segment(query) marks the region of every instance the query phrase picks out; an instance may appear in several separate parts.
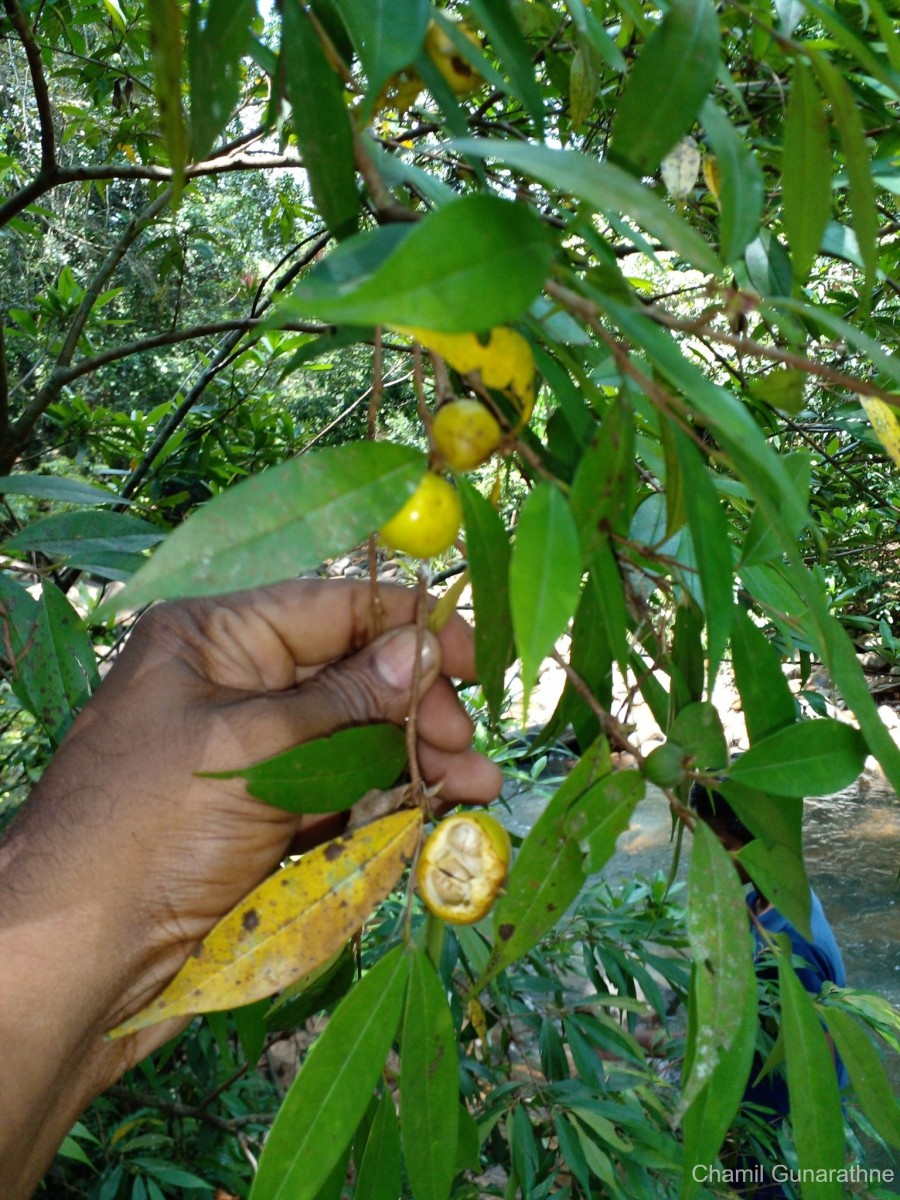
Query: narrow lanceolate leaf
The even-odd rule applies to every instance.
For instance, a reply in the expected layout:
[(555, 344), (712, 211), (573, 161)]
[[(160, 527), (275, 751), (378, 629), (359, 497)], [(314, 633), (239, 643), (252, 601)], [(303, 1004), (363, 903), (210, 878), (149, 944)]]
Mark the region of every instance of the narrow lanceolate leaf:
[(518, 522), (510, 567), (510, 601), (517, 648), (522, 660), (522, 676), (525, 708), (543, 659), (553, 651), (556, 641), (564, 632), (578, 604), (582, 569), (578, 530), (566, 499), (557, 487), (546, 481), (537, 485), (525, 501)]
[(345, 102), (341, 80), (329, 62), (312, 21), (299, 3), (290, 3), (283, 6), (283, 60), (288, 96), (291, 102), (294, 131), (301, 150), (317, 210), (332, 233), (342, 236), (352, 232), (356, 225), (359, 208), (359, 198), (356, 189), (352, 126)]
[(398, 1026), (410, 967), (410, 955), (400, 946), (380, 960), (346, 996), (313, 1047), (283, 1103), (265, 1145), (250, 1200), (313, 1200), (346, 1148), (368, 1106)]
[(696, 1165), (714, 1163), (740, 1104), (747, 1085), (753, 1061), (758, 1022), (755, 994), (751, 992), (744, 1009), (741, 1023), (730, 1050), (717, 1064), (708, 1082), (685, 1112), (682, 1122), (684, 1153), (681, 1200), (689, 1200), (698, 1188), (700, 1176), (693, 1170)]
[(465, 196), (441, 207), (406, 231), (387, 227), (357, 235), (320, 262), (279, 307), (281, 314), (308, 316), (348, 323), (416, 327), (450, 333), (481, 331), (519, 319), (538, 293), (551, 264), (553, 247), (550, 235), (535, 212), (528, 206), (481, 194)]
[(813, 941), (810, 919), (812, 893), (802, 858), (782, 843), (767, 845), (764, 840), (757, 838), (743, 846), (735, 855), (759, 890), (780, 913), (797, 928), (808, 941)]
[(811, 998), (797, 977), (790, 962), (791, 950), (787, 935), (777, 935), (781, 951), (778, 960), (779, 981), (792, 1127), (800, 1168), (812, 1169), (813, 1177), (803, 1185), (803, 1200), (838, 1200), (844, 1193), (837, 1174), (844, 1163), (843, 1117), (833, 1055)]
[(683, 434), (677, 437), (677, 450), (685, 486), (685, 503), (700, 580), (700, 587), (706, 619), (709, 691), (712, 691), (713, 683), (730, 635), (733, 606), (732, 590), (733, 560), (725, 515), (713, 482), (697, 451)]
[(900, 1149), (900, 1105), (875, 1047), (863, 1027), (846, 1012), (833, 1007), (821, 1007), (820, 1011), (837, 1050), (846, 1067), (858, 1102), (876, 1130), (890, 1145)]
[(747, 910), (737, 872), (729, 856), (706, 824), (698, 821), (694, 834), (688, 886), (688, 936), (695, 968), (692, 981), (694, 1003), (691, 1015), (696, 1017), (688, 1036), (692, 1050), (678, 1110), (679, 1117), (683, 1116), (713, 1077), (716, 1067), (732, 1049), (744, 1025), (747, 1005), (755, 1004), (756, 996)]
[(588, 875), (601, 871), (615, 850), (618, 837), (629, 827), (632, 814), (638, 802), (643, 798), (645, 787), (644, 779), (637, 770), (623, 770), (610, 775), (596, 783), (571, 809), (566, 824), (566, 835), (577, 842), (584, 855), (584, 873)]
[(175, 1015), (226, 1009), (276, 992), (312, 970), (338, 951), (396, 884), (416, 848), (422, 824), (421, 811), (411, 810), (390, 815), (318, 847), (266, 880), (214, 927), (171, 983), (155, 1001), (112, 1031), (111, 1036), (121, 1036)]
[(365, 4), (355, 4), (348, 0), (336, 0), (336, 6), (348, 31), (367, 78), (367, 102), (374, 103), (380, 89), (390, 76), (412, 63), (421, 49), (428, 23), (430, 8), (427, 0), (370, 0)]
[(263, 472), (217, 496), (174, 533), (109, 606), (139, 606), (156, 599), (215, 594), (291, 578), (356, 545), (386, 521), (415, 490), (427, 463), (418, 451), (384, 442), (363, 442), (306, 454)]
[(764, 185), (762, 171), (758, 161), (722, 109), (713, 101), (707, 100), (702, 109), (701, 118), (716, 157), (719, 173), (720, 245), (720, 257), (726, 265), (735, 262), (743, 253), (748, 244), (757, 236), (764, 200)]
[(256, 0), (210, 0), (202, 14), (199, 6), (191, 5), (188, 38), (188, 51), (190, 82), (190, 153), (193, 160), (200, 160), (207, 155), (230, 119), (239, 97), (241, 81), (241, 58), (249, 52), (251, 41), (251, 24), (256, 16)]
[(401, 1193), (402, 1173), (400, 1130), (391, 1090), (385, 1089), (379, 1101), (359, 1167), (354, 1192), (354, 1200), (396, 1200)]
[(876, 398), (861, 396), (859, 398), (874, 431), (896, 466), (900, 467), (900, 417), (898, 409)]
[(300, 813), (319, 813), (343, 811), (350, 808), (371, 789), (387, 789), (396, 781), (407, 761), (404, 732), (398, 727), (387, 723), (348, 728), (327, 737), (303, 743), (266, 761), (242, 770), (207, 774), (211, 778), (242, 778), (246, 780), (248, 793), (257, 799), (285, 810)]
[(664, 155), (688, 132), (715, 77), (719, 54), (719, 35), (716, 11), (710, 0), (673, 0), (656, 30), (651, 34), (636, 61), (618, 104), (611, 135), (610, 155), (631, 166), (638, 174), (645, 175), (655, 171)]
[(452, 147), (468, 156), (495, 159), (510, 167), (542, 181), (550, 187), (568, 191), (600, 212), (614, 219), (626, 214), (647, 232), (701, 270), (716, 272), (720, 266), (712, 248), (664, 202), (626, 171), (609, 162), (598, 162), (580, 151), (562, 150), (550, 147), (485, 139), (465, 139), (452, 142)]
[(756, 743), (732, 765), (729, 775), (737, 782), (780, 796), (819, 795), (835, 792), (855, 781), (863, 769), (867, 752), (865, 740), (858, 730), (833, 718), (822, 718), (789, 726)]
[(744, 608), (736, 607), (733, 617), (732, 638), (732, 657), (736, 683), (744, 711), (749, 741), (753, 744), (784, 727), (793, 724), (797, 716), (797, 708), (781, 666), (780, 656), (765, 634), (755, 624)]
[(493, 909), (494, 948), (474, 990), (479, 992), (498, 972), (532, 948), (561, 917), (576, 897), (586, 878), (582, 852), (576, 840), (566, 833), (569, 816), (576, 802), (612, 771), (608, 744), (601, 738), (588, 749), (553, 797), (533, 827), (516, 857), (503, 894)]
[(503, 522), (494, 507), (463, 478), (459, 478), (458, 483), (463, 507), (466, 551), (471, 579), (475, 618), (475, 647), (478, 675), (491, 713), (495, 718), (499, 716), (505, 693), (505, 673), (515, 653), (509, 598), (509, 578), (510, 544)]
[(176, 0), (159, 0), (147, 6), (155, 89), (160, 115), (160, 124), (173, 175), (173, 199), (177, 202), (183, 188), (185, 167), (188, 153), (188, 135), (181, 102), (182, 48), (183, 17), (181, 4)]
[(819, 250), (831, 210), (831, 183), (833, 172), (829, 125), (822, 98), (809, 69), (799, 58), (795, 63), (785, 123), (782, 166), (784, 222), (791, 253), (794, 278), (797, 283), (804, 282)]
[(420, 949), (412, 957), (401, 1039), (401, 1096), (400, 1119), (404, 1160), (415, 1200), (447, 1200), (456, 1171), (459, 1103), (459, 1075), (455, 1029), (444, 987), (424, 951)]
[(50, 557), (62, 559), (75, 565), (89, 566), (94, 558), (105, 553), (136, 555), (165, 539), (165, 531), (147, 522), (122, 513), (93, 510), (56, 514), (33, 522), (21, 529), (4, 543), (5, 548), (12, 550), (37, 551)]
[(817, 50), (809, 55), (823, 88), (831, 103), (833, 120), (839, 135), (849, 182), (849, 196), (853, 217), (853, 227), (866, 272), (865, 291), (864, 296), (868, 297), (874, 284), (878, 257), (878, 215), (874, 182), (871, 175), (870, 155), (861, 111), (855, 96), (837, 68)]

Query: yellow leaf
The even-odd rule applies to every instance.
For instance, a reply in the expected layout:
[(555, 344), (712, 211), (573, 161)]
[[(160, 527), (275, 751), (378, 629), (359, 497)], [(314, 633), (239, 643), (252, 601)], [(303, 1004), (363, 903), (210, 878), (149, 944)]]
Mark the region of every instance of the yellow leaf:
[(706, 184), (714, 199), (717, 205), (720, 206), (720, 189), (721, 173), (717, 159), (712, 155), (708, 154), (703, 157), (703, 173)]
[(444, 595), (437, 600), (428, 618), (428, 628), (434, 633), (440, 633), (455, 610), (461, 596), (470, 581), (470, 574), (467, 567)]
[(882, 400), (865, 396), (858, 396), (875, 433), (896, 465), (900, 468), (900, 418), (896, 409)]
[(394, 888), (415, 851), (422, 827), (422, 810), (414, 809), (392, 814), (314, 849), (261, 884), (214, 927), (160, 997), (110, 1032), (107, 1037), (119, 1037), (176, 1015), (227, 1009), (273, 994), (321, 965), (354, 935), (375, 906)]

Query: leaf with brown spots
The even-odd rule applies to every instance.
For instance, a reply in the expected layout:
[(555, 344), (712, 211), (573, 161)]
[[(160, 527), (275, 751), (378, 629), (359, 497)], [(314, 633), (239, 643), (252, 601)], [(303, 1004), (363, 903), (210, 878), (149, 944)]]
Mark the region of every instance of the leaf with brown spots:
[(337, 952), (358, 929), (374, 908), (396, 885), (417, 846), (423, 818), (419, 809), (397, 812), (314, 849), (261, 884), (213, 928), (161, 995), (149, 1005), (110, 1032), (108, 1037), (119, 1037), (176, 1015), (228, 1009), (274, 993), (311, 971)]

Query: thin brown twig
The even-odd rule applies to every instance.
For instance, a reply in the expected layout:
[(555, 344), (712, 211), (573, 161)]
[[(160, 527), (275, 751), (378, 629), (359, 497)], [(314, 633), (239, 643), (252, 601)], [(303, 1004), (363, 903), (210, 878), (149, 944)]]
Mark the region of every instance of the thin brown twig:
[(153, 1092), (134, 1089), (120, 1085), (114, 1085), (105, 1093), (136, 1108), (150, 1107), (177, 1118), (197, 1120), (224, 1131), (234, 1133), (251, 1124), (271, 1124), (278, 1113), (251, 1113), (232, 1118), (221, 1118), (202, 1109), (169, 1100)]

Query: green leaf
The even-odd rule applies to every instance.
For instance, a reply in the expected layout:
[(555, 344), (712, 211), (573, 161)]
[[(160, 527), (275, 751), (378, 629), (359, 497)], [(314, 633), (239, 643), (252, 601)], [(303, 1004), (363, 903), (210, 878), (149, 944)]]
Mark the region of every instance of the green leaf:
[(728, 765), (728, 747), (720, 715), (711, 702), (696, 702), (685, 706), (677, 714), (669, 730), (670, 739), (679, 745), (688, 761), (686, 765), (704, 771), (712, 771)]
[(744, 1028), (746, 1008), (756, 1002), (749, 922), (741, 885), (733, 863), (713, 832), (704, 822), (698, 821), (694, 833), (688, 884), (688, 937), (694, 962), (693, 987), (696, 1019), (689, 1033), (693, 1053), (685, 1071), (679, 1115), (683, 1115), (709, 1083), (719, 1062), (729, 1053)]
[(357, 224), (359, 204), (355, 178), (353, 131), (345, 102), (341, 80), (329, 62), (312, 21), (299, 3), (288, 3), (282, 7), (283, 47), (281, 58), (284, 68), (286, 90), (291, 103), (293, 125), (316, 206), (330, 231), (340, 237), (352, 232)]
[(801, 370), (793, 368), (775, 368), (750, 382), (749, 391), (752, 397), (780, 410), (790, 416), (796, 416), (803, 409), (805, 402), (807, 374)]
[(341, 730), (330, 736), (303, 743), (254, 766), (230, 772), (204, 773), (204, 777), (221, 779), (242, 778), (247, 781), (247, 793), (265, 803), (296, 813), (321, 813), (342, 811), (351, 807), (370, 789), (386, 789), (396, 782), (407, 761), (404, 732), (392, 724), (376, 724)]
[(696, 1192), (699, 1180), (693, 1168), (702, 1164), (707, 1165), (715, 1161), (744, 1095), (753, 1062), (758, 1023), (756, 999), (751, 994), (743, 1011), (741, 1023), (728, 1054), (718, 1061), (708, 1082), (687, 1109), (683, 1118), (684, 1163), (681, 1200), (688, 1200)]
[(522, 662), (523, 703), (527, 711), (528, 698), (544, 659), (554, 648), (556, 641), (565, 631), (578, 603), (582, 570), (578, 532), (570, 509), (561, 491), (548, 481), (536, 485), (523, 504), (519, 517), (510, 565), (510, 602), (516, 643)]
[(111, 492), (70, 478), (24, 472), (8, 476), (0, 477), (0, 494), (11, 495), (26, 495), (60, 502), (87, 505), (114, 504), (119, 505), (131, 503), (121, 499)]
[(507, 0), (469, 0), (469, 6), (483, 28), (509, 79), (509, 89), (533, 119), (535, 134), (540, 135), (543, 129), (544, 111), (543, 97), (535, 76), (531, 50), (521, 34), (516, 16)]
[(292, 1029), (302, 1024), (311, 1016), (333, 1007), (350, 989), (356, 978), (356, 962), (349, 943), (329, 960), (283, 989), (265, 1013), (265, 1025), (268, 1030)]
[(720, 213), (720, 257), (725, 264), (734, 263), (744, 252), (747, 246), (757, 235), (765, 197), (762, 171), (757, 160), (719, 105), (712, 100), (706, 100), (701, 112), (701, 120), (715, 155), (720, 175), (719, 197)]
[(149, 523), (121, 513), (94, 510), (53, 515), (28, 524), (5, 542), (6, 549), (16, 551), (35, 551), (52, 558), (58, 557), (71, 564), (88, 568), (93, 561), (106, 555), (123, 555), (132, 557), (164, 540), (165, 531)]
[[(771, 527), (766, 512), (758, 506), (752, 516), (744, 540), (741, 563), (751, 565), (776, 560), (781, 561), (782, 550), (778, 534)], [(794, 482), (795, 494), (808, 506), (811, 480), (810, 458), (807, 454), (799, 452), (784, 455), (781, 460), (784, 469)], [(808, 514), (803, 524), (795, 528), (793, 518), (789, 526), (797, 539), (805, 525), (809, 524)]]
[(514, 641), (509, 599), (509, 566), (511, 550), (506, 530), (497, 511), (468, 481), (461, 477), (457, 481), (463, 507), (466, 551), (471, 578), (475, 620), (475, 647), (478, 676), (493, 720), (499, 719), (505, 695), (505, 673), (514, 656)]
[(833, 718), (824, 718), (799, 723), (780, 730), (755, 744), (732, 765), (729, 774), (733, 780), (776, 795), (789, 796), (823, 795), (837, 791), (855, 781), (863, 769), (867, 752), (864, 738), (858, 730)]
[(732, 660), (736, 684), (741, 700), (749, 740), (752, 745), (783, 728), (794, 724), (797, 718), (797, 706), (782, 670), (780, 656), (764, 633), (759, 629), (745, 609), (738, 605), (734, 610), (731, 640), (732, 646)]
[(865, 128), (860, 107), (855, 96), (837, 68), (818, 51), (808, 50), (809, 56), (821, 84), (831, 103), (833, 119), (839, 135), (849, 182), (849, 196), (853, 217), (853, 228), (866, 271), (864, 294), (868, 298), (874, 283), (878, 262), (878, 248), (877, 244), (879, 220)]
[(98, 681), (96, 662), (92, 644), (81, 620), (60, 591), (49, 581), (44, 582), (40, 599), (36, 600), (21, 586), (4, 574), (0, 574), (0, 643), (11, 651), (12, 685), (16, 697), (42, 723), (53, 743), (59, 743), (74, 719), (74, 711), (87, 700), (90, 690)]
[(777, 937), (781, 950), (778, 959), (778, 968), (792, 1128), (800, 1169), (811, 1168), (816, 1174), (827, 1173), (825, 1179), (813, 1179), (803, 1184), (803, 1200), (839, 1200), (844, 1192), (837, 1173), (844, 1164), (844, 1141), (843, 1118), (834, 1060), (811, 998), (797, 977), (791, 965), (790, 940), (783, 934)]
[(400, 946), (383, 957), (343, 1000), (308, 1055), (280, 1109), (267, 1140), (250, 1195), (252, 1200), (312, 1200), (347, 1146), (370, 1101), (400, 1020), (411, 958)]
[(615, 850), (618, 837), (628, 828), (635, 807), (644, 796), (645, 782), (637, 770), (624, 770), (609, 775), (590, 788), (570, 810), (565, 826), (567, 838), (577, 841), (584, 856), (583, 870), (586, 875), (600, 872)]
[(769, 229), (763, 228), (757, 238), (747, 246), (745, 253), (745, 262), (751, 284), (764, 297), (790, 297), (793, 287), (793, 275), (791, 263), (787, 253), (775, 235)]
[(591, 205), (595, 210), (613, 219), (626, 215), (670, 249), (701, 270), (716, 274), (721, 267), (711, 247), (663, 201), (626, 171), (608, 162), (600, 162), (578, 151), (494, 140), (462, 139), (451, 142), (451, 147), (470, 156), (500, 161), (508, 167), (534, 177), (553, 189), (567, 192)]
[(382, 442), (365, 442), (310, 452), (265, 471), (219, 495), (174, 532), (138, 574), (107, 607), (138, 606), (155, 599), (216, 594), (292, 578), (353, 547), (379, 527), (412, 495), (425, 469), (424, 457), (412, 449)]
[(831, 212), (831, 190), (833, 170), (828, 120), (821, 96), (805, 63), (799, 59), (795, 62), (784, 128), (782, 198), (785, 229), (791, 252), (794, 278), (799, 285), (805, 281), (822, 244), (822, 240)]
[(735, 854), (760, 892), (799, 930), (803, 937), (812, 943), (813, 937), (810, 925), (811, 901), (811, 889), (802, 858), (783, 844), (766, 845), (765, 841), (757, 839), (746, 844)]
[(160, 112), (162, 134), (172, 171), (173, 203), (177, 204), (183, 189), (185, 168), (188, 155), (188, 134), (181, 102), (182, 49), (183, 20), (182, 7), (177, 0), (158, 0), (146, 8), (149, 29), (155, 91)]
[(400, 234), (387, 227), (357, 235), (324, 259), (279, 307), (280, 314), (311, 316), (353, 324), (379, 324), (454, 332), (481, 331), (519, 318), (539, 292), (550, 266), (553, 253), (551, 235), (531, 207), (476, 193), (445, 205)]
[(512, 866), (505, 891), (493, 908), (494, 945), (489, 959), (473, 992), (481, 991), (498, 972), (532, 948), (561, 917), (577, 895), (585, 879), (582, 853), (577, 843), (567, 836), (566, 829), (570, 811), (578, 800), (600, 779), (610, 774), (611, 762), (608, 745), (599, 739), (584, 755), (554, 795), (524, 841)]
[(684, 500), (698, 569), (707, 629), (708, 686), (711, 693), (719, 665), (730, 636), (733, 607), (733, 559), (726, 518), (718, 494), (706, 467), (697, 451), (684, 434), (680, 434), (676, 440), (678, 457), (685, 486)]
[(430, 13), (429, 0), (369, 0), (364, 4), (354, 3), (350, 0), (336, 0), (336, 4), (367, 77), (367, 104), (373, 105), (382, 86), (390, 76), (410, 65), (417, 56), (423, 44)]
[(610, 155), (618, 161), (626, 163), (640, 176), (655, 172), (662, 158), (690, 129), (715, 78), (719, 61), (719, 33), (716, 12), (709, 0), (672, 0), (659, 25), (651, 34), (628, 76), (624, 90), (619, 99), (611, 133)]
[(857, 1021), (847, 1013), (831, 1006), (820, 1006), (818, 1010), (825, 1023), (837, 1050), (846, 1068), (861, 1108), (881, 1137), (895, 1148), (900, 1148), (900, 1106), (882, 1062), (869, 1036)]
[(202, 10), (199, 4), (191, 4), (189, 12), (188, 45), (190, 100), (190, 156), (195, 162), (205, 158), (230, 119), (239, 99), (241, 83), (241, 59), (249, 53), (251, 42), (251, 26), (256, 14), (256, 0), (209, 0)]
[(448, 1200), (456, 1170), (459, 1102), (459, 1073), (455, 1030), (445, 989), (423, 949), (413, 953), (401, 1039), (401, 1099), (400, 1122), (405, 1163), (415, 1200)]
[(378, 1103), (358, 1172), (354, 1193), (354, 1200), (396, 1200), (401, 1193), (401, 1154), (400, 1129), (390, 1089), (385, 1088)]
[(634, 412), (624, 393), (620, 392), (612, 403), (596, 435), (581, 457), (573, 482), (570, 498), (571, 508), (587, 558), (598, 544), (605, 541), (609, 533), (625, 533), (634, 502), (636, 474), (634, 460)]
[(798, 797), (772, 796), (728, 778), (716, 787), (729, 803), (748, 830), (769, 845), (783, 845), (796, 858), (802, 858), (802, 832), (803, 800)]

